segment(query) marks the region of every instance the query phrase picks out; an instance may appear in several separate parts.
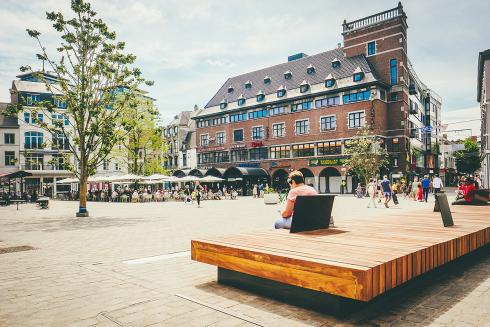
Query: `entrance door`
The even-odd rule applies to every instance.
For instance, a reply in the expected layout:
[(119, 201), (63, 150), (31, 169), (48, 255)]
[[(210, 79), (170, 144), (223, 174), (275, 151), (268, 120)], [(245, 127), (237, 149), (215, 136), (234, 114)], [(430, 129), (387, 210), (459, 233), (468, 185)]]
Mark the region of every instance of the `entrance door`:
[(341, 181), (341, 176), (330, 176), (329, 179), (329, 185), (330, 193), (340, 193), (341, 191), (341, 185), (342, 179)]

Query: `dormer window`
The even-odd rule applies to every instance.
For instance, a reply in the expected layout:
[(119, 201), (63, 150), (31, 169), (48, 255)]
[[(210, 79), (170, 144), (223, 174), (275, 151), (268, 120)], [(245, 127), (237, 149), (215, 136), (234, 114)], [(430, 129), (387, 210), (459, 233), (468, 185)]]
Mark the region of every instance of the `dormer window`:
[(265, 95), (263, 91), (259, 91), (256, 95), (256, 101), (259, 102), (263, 101), (265, 99)]
[(241, 96), (240, 94), (240, 96), (237, 100), (237, 104), (240, 106), (244, 105), (246, 100), (245, 99), (242, 94)]
[(310, 75), (314, 73), (315, 73), (315, 68), (314, 66), (310, 64), (307, 68), (307, 74), (311, 74)]
[(285, 90), (284, 86), (280, 86), (277, 91), (277, 96), (278, 98), (283, 97), (286, 95), (286, 88)]
[(331, 75), (333, 74), (329, 74), (326, 78), (325, 81), (325, 87), (329, 88), (334, 86), (335, 84), (335, 78)]
[(233, 86), (230, 85), (227, 90), (229, 92), (227, 93), (232, 93), (234, 90)]
[(303, 93), (307, 92), (310, 88), (310, 87), (309, 83), (305, 80), (301, 83), (300, 88), (300, 92)]
[(271, 78), (269, 76), (265, 76), (267, 77), (264, 77), (264, 84), (270, 84), (271, 82)]
[(252, 87), (252, 82), (251, 81), (247, 81), (246, 83), (245, 81), (245, 88), (247, 89), (251, 89)]
[(220, 103), (220, 109), (225, 109), (227, 107), (228, 103), (226, 99), (223, 99)]
[(292, 78), (292, 74), (291, 71), (287, 71), (284, 73), (284, 77), (286, 80), (290, 80)]
[(360, 67), (357, 67), (355, 71), (354, 70), (353, 79), (354, 82), (358, 82), (362, 80), (364, 77), (364, 73), (361, 69)]
[(341, 65), (340, 60), (336, 58), (335, 58), (331, 61), (332, 67), (333, 68), (339, 68)]

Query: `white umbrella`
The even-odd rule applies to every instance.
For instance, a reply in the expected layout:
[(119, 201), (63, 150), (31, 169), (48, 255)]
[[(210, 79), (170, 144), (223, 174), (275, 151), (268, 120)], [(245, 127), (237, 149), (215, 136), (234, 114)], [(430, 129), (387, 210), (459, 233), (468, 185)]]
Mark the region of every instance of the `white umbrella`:
[(170, 176), (159, 174), (153, 174), (149, 176), (142, 177), (143, 180), (159, 180), (164, 179)]
[(142, 176), (140, 176), (132, 174), (125, 174), (127, 175), (115, 176), (113, 180), (114, 181), (130, 181), (141, 180), (142, 178)]
[(66, 179), (59, 180), (55, 183), (60, 184), (66, 184), (79, 182), (79, 179), (75, 178), (64, 178)]
[(210, 176), (206, 176), (200, 179), (201, 182), (220, 182), (224, 181), (224, 179), (217, 177), (209, 175)]
[(161, 179), (162, 182), (170, 182), (172, 183), (176, 182), (180, 182), (181, 180), (180, 178), (173, 176), (167, 176)]
[(201, 179), (200, 177), (192, 176), (184, 176), (186, 177), (179, 178), (178, 181), (183, 182), (200, 181)]

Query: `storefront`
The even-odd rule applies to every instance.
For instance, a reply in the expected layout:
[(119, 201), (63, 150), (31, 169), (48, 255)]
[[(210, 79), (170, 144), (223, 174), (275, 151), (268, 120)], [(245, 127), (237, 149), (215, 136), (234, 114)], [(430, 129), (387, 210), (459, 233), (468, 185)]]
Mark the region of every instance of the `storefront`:
[(243, 195), (252, 195), (252, 191), (253, 185), (268, 184), (270, 185), (270, 178), (268, 174), (265, 170), (261, 168), (241, 167), (230, 167), (224, 172), (223, 176), (228, 186), (241, 191)]

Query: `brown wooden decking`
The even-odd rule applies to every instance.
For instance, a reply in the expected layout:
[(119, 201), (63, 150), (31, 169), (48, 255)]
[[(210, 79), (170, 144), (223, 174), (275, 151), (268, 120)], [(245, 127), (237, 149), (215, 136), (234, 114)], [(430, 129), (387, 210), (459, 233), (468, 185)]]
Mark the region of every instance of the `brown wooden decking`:
[(469, 206), (451, 206), (455, 225), (447, 228), (443, 227), (440, 214), (429, 211), (398, 215), (394, 209), (392, 217), (367, 218), (342, 220), (335, 228), (310, 232), (291, 234), (285, 230), (274, 230), (217, 237), (207, 239), (191, 240), (192, 260), (214, 265), (223, 268), (288, 284), (357, 300), (368, 301), (383, 293), (420, 275), (490, 243), (490, 206), (483, 207)]

